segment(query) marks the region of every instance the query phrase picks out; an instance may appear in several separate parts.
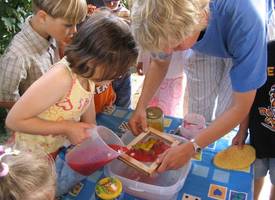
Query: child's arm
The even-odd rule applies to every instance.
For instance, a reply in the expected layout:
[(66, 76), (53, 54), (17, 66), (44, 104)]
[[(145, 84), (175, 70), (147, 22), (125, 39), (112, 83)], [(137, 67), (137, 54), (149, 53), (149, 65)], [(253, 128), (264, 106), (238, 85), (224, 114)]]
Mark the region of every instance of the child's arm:
[[(233, 102), (231, 106), (207, 128), (202, 130), (195, 139), (195, 141), (199, 146), (203, 148), (217, 140), (224, 135), (230, 131), (239, 124), (239, 122), (243, 120), (248, 114), (256, 93), (256, 90), (246, 92), (242, 93), (237, 92), (233, 92)], [(162, 156), (158, 159), (161, 164), (159, 168), (158, 167), (158, 172), (162, 172), (171, 169), (176, 169), (185, 164), (195, 153), (194, 147), (192, 143), (188, 142), (175, 147), (171, 148), (164, 152)]]
[(11, 54), (7, 52), (7, 54), (3, 54), (3, 55), (0, 60), (0, 72), (1, 70), (0, 77), (0, 107), (3, 108), (10, 110), (15, 103), (19, 98), (22, 91), (19, 87), (20, 83), (21, 83), (22, 79), (25, 75), (27, 73), (25, 68), (30, 67), (30, 63), (25, 63), (27, 59), (23, 59), (16, 54), (11, 55)]
[(239, 129), (235, 137), (234, 137), (232, 141), (232, 145), (237, 145), (241, 147), (242, 147), (243, 143), (244, 144), (247, 137), (247, 133), (249, 121), (249, 115), (246, 116), (246, 117), (241, 123), (239, 127)]
[(88, 137), (88, 133), (86, 131), (91, 125), (86, 123), (82, 123), (69, 121), (57, 121), (59, 122), (49, 121), (38, 118), (38, 115), (50, 107), (67, 94), (71, 87), (72, 81), (71, 76), (68, 71), (64, 66), (60, 64), (55, 66), (48, 72), (35, 82), (24, 94), (17, 102), (10, 111), (7, 117), (6, 121), (6, 125), (11, 129), (16, 131), (23, 132), (31, 134), (48, 135), (63, 135), (67, 136), (70, 141), (74, 144), (80, 142)]

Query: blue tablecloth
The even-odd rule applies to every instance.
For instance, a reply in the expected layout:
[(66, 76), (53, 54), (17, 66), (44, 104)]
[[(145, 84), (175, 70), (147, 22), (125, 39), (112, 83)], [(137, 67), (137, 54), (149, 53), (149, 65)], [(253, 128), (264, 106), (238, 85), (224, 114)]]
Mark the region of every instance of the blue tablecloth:
[[(184, 184), (178, 195), (177, 200), (199, 200), (212, 199), (223, 200), (227, 199), (232, 200), (248, 200), (253, 199), (253, 165), (249, 168), (239, 171), (223, 170), (215, 167), (212, 162), (213, 156), (218, 152), (227, 147), (231, 144), (231, 140), (237, 131), (231, 131), (231, 132), (219, 140), (205, 148), (202, 152), (200, 159), (196, 160), (192, 160), (192, 166)], [(94, 200), (94, 190), (96, 182), (103, 177), (103, 170), (99, 170), (77, 185), (66, 195), (61, 200)], [(118, 134), (122, 132), (121, 124), (128, 121), (131, 115), (131, 110), (119, 108), (116, 108), (108, 113), (102, 113), (97, 116), (97, 121), (98, 125), (103, 125), (111, 129)], [(181, 119), (170, 117), (165, 117), (165, 131), (169, 133), (173, 132), (181, 123)], [(127, 194), (125, 194), (124, 199), (131, 200), (136, 200), (141, 199)]]

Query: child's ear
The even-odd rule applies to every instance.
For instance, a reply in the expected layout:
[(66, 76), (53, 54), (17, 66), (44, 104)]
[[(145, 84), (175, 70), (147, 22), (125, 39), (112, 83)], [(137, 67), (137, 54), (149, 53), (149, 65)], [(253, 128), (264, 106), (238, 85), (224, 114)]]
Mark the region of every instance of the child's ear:
[(43, 10), (39, 10), (36, 14), (38, 18), (41, 23), (45, 23), (47, 18), (49, 15)]

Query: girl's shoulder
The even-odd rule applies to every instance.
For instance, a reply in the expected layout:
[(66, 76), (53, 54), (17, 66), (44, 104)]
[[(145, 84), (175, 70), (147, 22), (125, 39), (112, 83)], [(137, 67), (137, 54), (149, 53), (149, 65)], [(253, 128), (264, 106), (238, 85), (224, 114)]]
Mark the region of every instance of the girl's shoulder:
[(71, 71), (70, 67), (70, 63), (67, 61), (66, 57), (63, 57), (63, 58), (54, 64), (53, 64), (52, 68), (61, 67), (66, 68), (70, 71)]
[(43, 75), (43, 79), (46, 81), (50, 82), (54, 82), (60, 85), (56, 87), (70, 87), (70, 86), (72, 82), (72, 73), (70, 69), (69, 64), (64, 58), (53, 65), (49, 71), (45, 74)]

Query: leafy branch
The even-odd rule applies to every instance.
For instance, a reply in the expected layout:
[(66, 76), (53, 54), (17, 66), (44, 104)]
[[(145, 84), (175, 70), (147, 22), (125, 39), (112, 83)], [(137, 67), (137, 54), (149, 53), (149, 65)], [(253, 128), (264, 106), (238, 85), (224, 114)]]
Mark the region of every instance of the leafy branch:
[(7, 46), (14, 35), (20, 30), (25, 18), (29, 15), (31, 14), (31, 0), (1, 0), (0, 3), (0, 54), (2, 54), (4, 50)]

